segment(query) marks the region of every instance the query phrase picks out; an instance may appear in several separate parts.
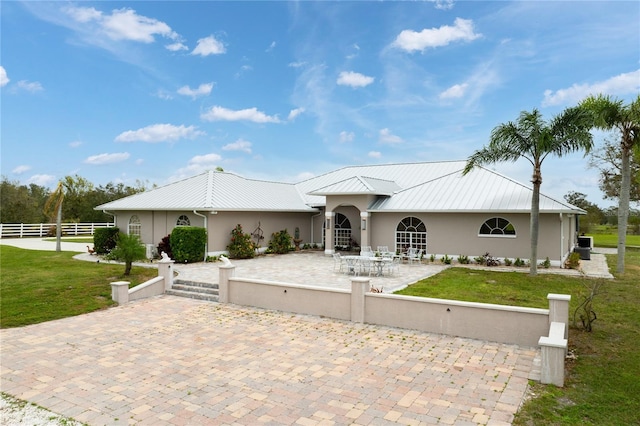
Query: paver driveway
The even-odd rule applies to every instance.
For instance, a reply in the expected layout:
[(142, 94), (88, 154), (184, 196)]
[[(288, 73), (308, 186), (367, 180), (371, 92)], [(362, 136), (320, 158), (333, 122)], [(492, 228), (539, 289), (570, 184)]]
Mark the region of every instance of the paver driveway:
[(170, 296), (161, 296), (90, 314), (20, 328), (0, 330), (2, 348), (1, 369), (1, 391), (38, 404), (60, 414), (95, 425), (151, 424), (202, 425), (235, 424), (379, 424), (508, 424), (523, 398), (537, 350), (411, 331), (199, 301)]

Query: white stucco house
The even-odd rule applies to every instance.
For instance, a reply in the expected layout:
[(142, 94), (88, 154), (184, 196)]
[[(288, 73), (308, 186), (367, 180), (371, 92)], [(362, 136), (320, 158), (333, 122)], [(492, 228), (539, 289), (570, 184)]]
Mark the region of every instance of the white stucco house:
[[(361, 246), (388, 246), (390, 250), (403, 251), (410, 247), (421, 249), (428, 256), (479, 256), (488, 252), (495, 257), (528, 260), (530, 248), (529, 226), (532, 188), (481, 166), (463, 176), (465, 161), (446, 161), (344, 167), (298, 183), (285, 183), (248, 179), (231, 173), (210, 171), (148, 191), (95, 207), (114, 216), (116, 224), (123, 232), (138, 234), (144, 243), (156, 245), (178, 225), (203, 226), (207, 231), (207, 253), (213, 255), (225, 252), (233, 228), (240, 223), (245, 233), (262, 232), (264, 237), (260, 244), (265, 248), (272, 233), (285, 229), (292, 235), (297, 227), (304, 243), (320, 245), (328, 255), (355, 242)], [(548, 258), (556, 265), (561, 265), (577, 243), (578, 216), (587, 212), (577, 207), (541, 194), (538, 259)]]

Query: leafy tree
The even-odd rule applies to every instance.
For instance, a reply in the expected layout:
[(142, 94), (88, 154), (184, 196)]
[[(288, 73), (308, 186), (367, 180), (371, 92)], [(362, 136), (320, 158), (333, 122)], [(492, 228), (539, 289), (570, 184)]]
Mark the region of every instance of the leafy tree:
[(120, 233), (115, 248), (111, 251), (107, 257), (110, 259), (125, 262), (125, 268), (124, 275), (126, 276), (130, 275), (132, 264), (135, 261), (144, 259), (146, 255), (146, 249), (137, 235)]
[(239, 224), (231, 231), (231, 240), (227, 248), (230, 258), (239, 259), (246, 259), (255, 257), (255, 247), (251, 239), (251, 235), (243, 232), (242, 226)]
[(47, 217), (43, 214), (43, 209), (50, 192), (47, 188), (35, 184), (25, 185), (21, 185), (16, 181), (9, 181), (7, 177), (3, 176), (0, 182), (0, 220), (4, 223), (38, 223), (47, 221)]
[(620, 136), (620, 149), (621, 179), (619, 195), (618, 222), (618, 240), (617, 273), (624, 273), (626, 240), (630, 204), (631, 182), (631, 174), (630, 159), (633, 151), (640, 143), (640, 95), (628, 105), (624, 105), (623, 101), (602, 94), (595, 96), (590, 96), (580, 103), (580, 108), (593, 114), (595, 121), (594, 127), (606, 130), (616, 130)]
[[(620, 144), (609, 139), (605, 139), (603, 146), (598, 149), (590, 153), (589, 166), (598, 170), (600, 174), (599, 187), (604, 194), (604, 199), (619, 199), (622, 179), (622, 153)], [(640, 145), (637, 145), (630, 155), (630, 171), (631, 175), (630, 184), (630, 202), (640, 203)]]
[(564, 196), (564, 198), (567, 202), (586, 211), (587, 215), (580, 218), (580, 232), (589, 233), (590, 226), (602, 223), (605, 221), (605, 216), (603, 211), (596, 204), (589, 202), (586, 198), (586, 194), (573, 191), (571, 191)]
[(504, 161), (510, 161), (514, 162), (520, 159), (525, 159), (530, 162), (533, 167), (532, 181), (533, 185), (530, 220), (531, 255), (530, 256), (530, 275), (537, 275), (537, 252), (539, 229), (539, 207), (540, 187), (542, 183), (541, 165), (548, 155), (562, 156), (577, 151), (583, 150), (589, 152), (592, 146), (592, 137), (589, 131), (592, 124), (592, 116), (579, 108), (568, 108), (547, 123), (543, 119), (539, 111), (535, 108), (532, 112), (522, 111), (517, 121), (500, 124), (492, 130), (489, 145), (473, 153), (468, 159), (463, 174), (467, 174), (476, 166)]

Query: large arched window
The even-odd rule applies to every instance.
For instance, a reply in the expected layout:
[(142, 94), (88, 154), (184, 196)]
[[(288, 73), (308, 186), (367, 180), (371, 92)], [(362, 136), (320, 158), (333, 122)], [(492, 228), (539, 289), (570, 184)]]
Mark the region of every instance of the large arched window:
[(128, 234), (131, 235), (136, 235), (140, 237), (141, 235), (141, 222), (138, 216), (136, 215), (132, 215), (129, 221), (128, 226)]
[(482, 225), (479, 231), (479, 236), (507, 236), (516, 237), (516, 232), (514, 226), (507, 220), (503, 218), (498, 217), (494, 217), (485, 221)]
[(410, 247), (418, 249), (422, 249), (425, 254), (427, 251), (427, 232), (426, 227), (422, 221), (415, 217), (407, 217), (398, 223), (396, 231), (396, 250), (405, 251)]
[(176, 226), (190, 226), (190, 220), (188, 216), (186, 215), (183, 215), (179, 216), (176, 222)]

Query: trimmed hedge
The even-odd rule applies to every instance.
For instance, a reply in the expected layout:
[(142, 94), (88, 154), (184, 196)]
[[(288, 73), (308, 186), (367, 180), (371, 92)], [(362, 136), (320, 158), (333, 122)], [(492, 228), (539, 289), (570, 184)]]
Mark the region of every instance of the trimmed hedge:
[(116, 246), (120, 231), (118, 227), (109, 227), (105, 228), (99, 228), (95, 229), (93, 238), (94, 242), (94, 249), (97, 254), (107, 254), (111, 252)]
[(180, 226), (173, 229), (170, 236), (170, 244), (173, 255), (173, 259), (177, 262), (183, 263), (204, 261), (207, 234), (205, 229), (200, 227)]

